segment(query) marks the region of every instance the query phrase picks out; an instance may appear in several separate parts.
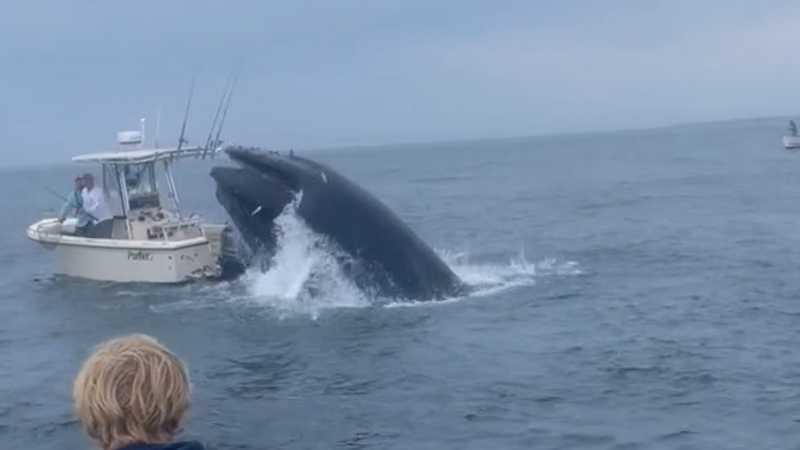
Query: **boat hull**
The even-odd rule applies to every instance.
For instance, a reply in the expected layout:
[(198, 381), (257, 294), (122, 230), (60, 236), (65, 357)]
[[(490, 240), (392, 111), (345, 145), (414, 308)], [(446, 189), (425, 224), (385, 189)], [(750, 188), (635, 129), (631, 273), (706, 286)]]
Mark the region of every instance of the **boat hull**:
[(112, 239), (95, 239), (61, 234), (61, 226), (56, 219), (45, 219), (30, 226), (26, 231), (28, 238), (55, 253), (58, 266), (58, 273), (69, 276), (97, 281), (172, 284), (213, 277), (216, 269), (216, 259), (208, 239), (200, 237), (178, 241), (136, 241)]
[(786, 149), (796, 149), (800, 148), (800, 136), (783, 136), (782, 138), (783, 144)]

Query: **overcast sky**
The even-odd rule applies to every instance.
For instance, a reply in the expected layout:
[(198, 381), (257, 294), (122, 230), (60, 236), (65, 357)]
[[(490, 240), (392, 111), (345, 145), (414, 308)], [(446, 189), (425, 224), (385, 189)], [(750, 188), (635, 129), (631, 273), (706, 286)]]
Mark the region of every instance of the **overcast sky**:
[(800, 2), (777, 0), (530, 0), (304, 0), (162, 1), (37, 0), (6, 3), (0, 16), (0, 125), (5, 163), (28, 163), (36, 161), (67, 161), (72, 154), (113, 149), (116, 131), (137, 128), (140, 117), (147, 117), (148, 132), (154, 131), (156, 105), (162, 104), (161, 143), (175, 144), (192, 74), (198, 73), (189, 139), (203, 142), (228, 73), (241, 58), (244, 68), (231, 106), (224, 138), (283, 149), (513, 136), (644, 127), (734, 118), (800, 114)]

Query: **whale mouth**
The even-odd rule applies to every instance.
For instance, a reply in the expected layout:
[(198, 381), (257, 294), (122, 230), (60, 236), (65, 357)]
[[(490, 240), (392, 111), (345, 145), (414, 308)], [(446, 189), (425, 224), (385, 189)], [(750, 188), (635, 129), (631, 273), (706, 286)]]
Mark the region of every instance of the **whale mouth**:
[(276, 152), (269, 152), (243, 147), (230, 147), (225, 150), (235, 165), (212, 167), (210, 174), (217, 184), (216, 198), (230, 214), (238, 216), (240, 221), (247, 220), (247, 215), (254, 216), (258, 213), (261, 218), (273, 219), (282, 212), (285, 207), (301, 190), (301, 182), (298, 169), (294, 162), (294, 158), (281, 155)]
[(286, 178), (254, 170), (249, 167), (216, 166), (211, 169), (210, 175), (216, 182), (216, 198), (238, 225), (259, 218), (271, 220), (278, 216), (287, 204), (291, 202), (295, 195), (295, 190), (287, 182)]

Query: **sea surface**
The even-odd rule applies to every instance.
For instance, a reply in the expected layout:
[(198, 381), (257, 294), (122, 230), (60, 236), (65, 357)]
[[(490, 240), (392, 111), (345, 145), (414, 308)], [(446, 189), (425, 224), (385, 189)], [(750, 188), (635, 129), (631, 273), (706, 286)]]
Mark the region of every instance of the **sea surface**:
[[(92, 448), (71, 413), (71, 384), (83, 360), (100, 341), (132, 331), (155, 335), (188, 362), (194, 387), (194, 401), (184, 437), (203, 440), (211, 449), (665, 449), (800, 449), (800, 155), (784, 151), (779, 142), (786, 120), (745, 121), (614, 133), (299, 152), (330, 164), (381, 198), (419, 233), (477, 293), (443, 302), (408, 302), (377, 306), (343, 279), (302, 221), (288, 213), (280, 218), (286, 233), (273, 271), (231, 283), (162, 287), (108, 284), (59, 278), (52, 254), (24, 238), (24, 227), (60, 208), (60, 200), (46, 188), (67, 191), (75, 174), (89, 168), (67, 165), (3, 170), (0, 234), (0, 448), (48, 450)], [(176, 174), (184, 211), (196, 211), (209, 220), (225, 221), (207, 170), (222, 161), (183, 163)], [(324, 295), (312, 296), (303, 286), (310, 275), (325, 281)]]

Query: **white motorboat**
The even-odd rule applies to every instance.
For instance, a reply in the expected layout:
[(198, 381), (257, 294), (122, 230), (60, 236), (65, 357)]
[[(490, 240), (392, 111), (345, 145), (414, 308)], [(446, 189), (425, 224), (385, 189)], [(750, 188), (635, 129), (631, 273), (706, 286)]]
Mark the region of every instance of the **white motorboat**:
[[(216, 152), (202, 147), (189, 147), (142, 149), (143, 131), (118, 132), (118, 141), (122, 147), (139, 144), (137, 149), (74, 156), (72, 162), (101, 164), (102, 171), (102, 190), (114, 214), (112, 235), (110, 239), (83, 237), (75, 234), (76, 219), (68, 219), (61, 223), (56, 216), (42, 219), (29, 226), (26, 232), (28, 238), (55, 254), (59, 273), (73, 277), (111, 282), (174, 283), (219, 277), (221, 269), (218, 263), (224, 225), (207, 224), (197, 217), (184, 215), (180, 212), (178, 197), (172, 171), (172, 163), (180, 159), (213, 157)], [(157, 166), (163, 174), (168, 195), (162, 200), (157, 181)]]
[(797, 133), (797, 129), (796, 125), (793, 120), (790, 120), (789, 129), (789, 134), (782, 136), (782, 141), (785, 149), (795, 149), (800, 148), (800, 137)]
[(794, 135), (783, 135), (782, 138), (783, 144), (786, 149), (796, 149), (800, 148), (800, 136)]

